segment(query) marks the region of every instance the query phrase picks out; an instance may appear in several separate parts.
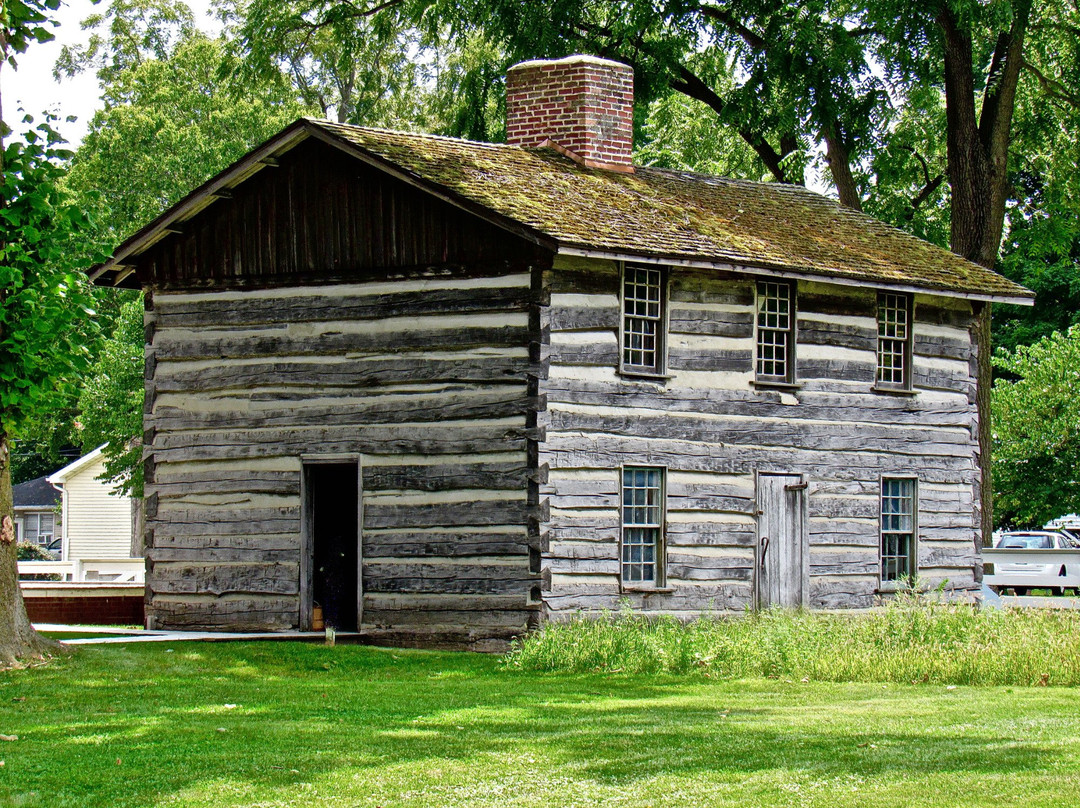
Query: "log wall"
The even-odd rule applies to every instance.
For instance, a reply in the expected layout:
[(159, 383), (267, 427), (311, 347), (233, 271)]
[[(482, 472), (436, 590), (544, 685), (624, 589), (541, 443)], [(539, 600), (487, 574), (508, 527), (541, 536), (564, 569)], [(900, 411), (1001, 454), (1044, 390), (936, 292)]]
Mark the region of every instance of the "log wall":
[(536, 573), (530, 571), (528, 519), (537, 509), (528, 489), (535, 476), (528, 467), (529, 413), (537, 408), (529, 390), (530, 272), (498, 276), (399, 280), (394, 282), (223, 292), (156, 293), (146, 319), (150, 335), (146, 435), (151, 458), (147, 465), (147, 613), (155, 627), (258, 629), (297, 626), (300, 610), (301, 457), (358, 455), (362, 473), (363, 629), (370, 634), (423, 642), (503, 637), (524, 631), (537, 614)]
[[(878, 598), (878, 495), (881, 475), (918, 475), (919, 503), (918, 566), (923, 581), (963, 592), (973, 589), (979, 539), (973, 501), (978, 477), (970, 303), (938, 297), (915, 295), (914, 396), (872, 392), (876, 366), (876, 293), (872, 290), (801, 281), (798, 285), (797, 390), (754, 388), (753, 277), (676, 268), (671, 270), (669, 289), (668, 381), (652, 382), (619, 375), (619, 267), (613, 262), (559, 257), (543, 281), (552, 301), (542, 320), (550, 335), (547, 379), (539, 385), (548, 406), (540, 420), (547, 433), (539, 460), (551, 468), (541, 494), (549, 500), (548, 551), (544, 554), (545, 612), (556, 619), (583, 609), (616, 608), (623, 597), (644, 610), (690, 616), (712, 610), (740, 610), (752, 603), (757, 532), (755, 472), (798, 473), (808, 482), (810, 603), (815, 608), (870, 607)], [(648, 594), (621, 591), (619, 580), (619, 468), (623, 463), (667, 466), (667, 591)]]

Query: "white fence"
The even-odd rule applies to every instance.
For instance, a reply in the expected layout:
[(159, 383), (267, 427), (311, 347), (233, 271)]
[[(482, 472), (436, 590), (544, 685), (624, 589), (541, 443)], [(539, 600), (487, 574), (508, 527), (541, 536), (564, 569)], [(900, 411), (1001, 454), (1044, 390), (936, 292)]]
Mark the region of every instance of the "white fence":
[(18, 561), (19, 575), (42, 574), (60, 575), (62, 581), (77, 582), (126, 582), (143, 583), (145, 575), (145, 560), (141, 558), (105, 558), (101, 559), (79, 559), (68, 561)]
[(1080, 588), (1080, 550), (1055, 550), (1004, 548), (983, 548), (982, 553), (984, 565), (984, 584), (999, 589), (1027, 590), (1033, 588), (1063, 590), (1069, 588)]

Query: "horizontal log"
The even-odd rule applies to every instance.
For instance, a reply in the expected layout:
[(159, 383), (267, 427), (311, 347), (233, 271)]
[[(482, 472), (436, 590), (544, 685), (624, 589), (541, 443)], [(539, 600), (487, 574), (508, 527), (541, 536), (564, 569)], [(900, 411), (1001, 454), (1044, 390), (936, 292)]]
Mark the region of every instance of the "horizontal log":
[(420, 531), (403, 529), (391, 531), (365, 532), (363, 539), (363, 550), (365, 559), (376, 559), (382, 557), (459, 557), (482, 556), (518, 556), (527, 557), (529, 549), (529, 538), (524, 532), (484, 532), (464, 530), (446, 531)]
[(552, 305), (549, 315), (549, 323), (551, 332), (609, 330), (617, 333), (621, 326), (621, 315), (617, 299), (611, 297), (612, 305), (603, 307), (587, 306), (561, 306), (556, 304)]
[(226, 432), (190, 432), (161, 435), (152, 449), (157, 463), (200, 460), (293, 456), (309, 453), (337, 454), (358, 453), (387, 454), (457, 454), (523, 451), (527, 441), (540, 439), (543, 433), (537, 430), (500, 425), (476, 426), (427, 424), (414, 426), (371, 426), (295, 429), (237, 430)]
[(276, 427), (335, 426), (437, 422), (510, 418), (543, 409), (543, 398), (524, 396), (525, 386), (523, 382), (517, 390), (501, 389), (457, 395), (450, 393), (428, 396), (419, 393), (411, 397), (355, 399), (348, 403), (332, 404), (293, 402), (279, 408), (251, 407), (241, 399), (236, 400), (235, 409), (223, 410), (216, 408), (199, 411), (200, 401), (196, 396), (192, 396), (186, 409), (159, 406), (149, 421), (158, 431), (173, 431), (228, 428), (251, 429)]
[(535, 479), (540, 473), (529, 468), (522, 457), (520, 461), (500, 463), (399, 465), (389, 466), (364, 465), (362, 469), (364, 491), (394, 490), (439, 491), (462, 489), (515, 490), (525, 488), (530, 480)]
[(847, 423), (798, 423), (774, 421), (752, 425), (732, 419), (709, 419), (689, 417), (666, 418), (631, 412), (606, 415), (565, 411), (552, 407), (549, 412), (549, 429), (554, 432), (603, 433), (605, 443), (615, 446), (628, 440), (622, 436), (688, 441), (706, 444), (754, 445), (812, 450), (861, 450), (873, 445), (896, 454), (915, 455), (947, 455), (969, 458), (972, 452), (972, 437), (968, 431), (957, 429), (893, 428), (875, 425), (861, 425), (857, 430)]
[[(145, 552), (145, 557), (154, 562), (199, 562), (210, 564), (240, 562), (252, 563), (267, 562), (297, 564), (300, 560), (300, 551), (298, 546), (286, 549), (240, 548), (216, 547), (212, 546), (182, 547), (165, 546), (149, 548)], [(294, 537), (293, 544), (299, 544)]]
[(371, 608), (365, 605), (363, 615), (363, 631), (381, 628), (414, 628), (432, 632), (457, 631), (468, 631), (483, 635), (495, 630), (509, 630), (523, 635), (528, 628), (531, 611), (519, 608), (503, 610), (435, 610), (413, 611), (387, 610)]
[(540, 518), (543, 514), (543, 509), (529, 505), (525, 498), (517, 499), (465, 501), (425, 504), (365, 504), (363, 511), (364, 529), (437, 527), (446, 526), (524, 525), (529, 518)]
[(829, 323), (815, 320), (807, 321), (800, 320), (797, 339), (799, 345), (835, 346), (876, 353), (878, 344), (878, 336), (875, 330), (844, 324)]
[(211, 595), (188, 595), (184, 596), (151, 594), (147, 604), (147, 613), (151, 626), (156, 629), (225, 629), (231, 631), (256, 631), (295, 628), (298, 622), (299, 604), (297, 597), (264, 596), (260, 597), (218, 597)]
[(300, 496), (300, 473), (295, 471), (227, 471), (223, 470), (175, 473), (168, 464), (157, 468), (158, 480), (146, 486), (147, 492), (155, 492), (163, 499), (195, 494), (263, 493), (284, 496)]
[(543, 369), (531, 363), (527, 356), (498, 355), (486, 357), (471, 357), (466, 354), (459, 358), (382, 358), (364, 359), (330, 358), (318, 363), (283, 360), (224, 362), (218, 367), (189, 369), (183, 361), (159, 365), (155, 376), (156, 390), (160, 392), (203, 392), (237, 388), (296, 386), (312, 388), (346, 386), (357, 388), (402, 382), (491, 382), (522, 381), (530, 374), (539, 375)]
[(527, 607), (526, 593), (518, 592), (510, 594), (465, 594), (441, 592), (431, 593), (381, 593), (365, 589), (363, 596), (364, 610), (404, 612), (410, 611), (424, 613), (440, 611), (481, 612), (498, 611), (518, 611)]
[(703, 390), (669, 386), (659, 389), (655, 386), (624, 381), (609, 383), (568, 380), (550, 380), (543, 385), (549, 404), (568, 403), (634, 408), (643, 407), (667, 411), (777, 418), (837, 421), (853, 424), (877, 422), (894, 425), (946, 426), (969, 427), (973, 410), (964, 399), (952, 404), (941, 403), (925, 404), (913, 398), (875, 395), (868, 392), (861, 395), (820, 393), (803, 390), (798, 391), (799, 405), (782, 404), (780, 393), (766, 390)]
[(796, 378), (801, 381), (808, 379), (822, 378), (827, 379), (840, 379), (871, 384), (876, 380), (876, 365), (873, 361), (859, 362), (801, 358), (796, 358)]
[(215, 596), (240, 594), (247, 595), (261, 594), (294, 595), (299, 593), (299, 563), (222, 563), (156, 562), (149, 565), (147, 573), (147, 586), (154, 594), (210, 594)]
[(264, 331), (254, 335), (238, 333), (223, 337), (192, 336), (184, 332), (159, 331), (154, 344), (159, 365), (169, 361), (223, 358), (241, 358), (323, 356), (351, 353), (395, 353), (414, 350), (444, 351), (483, 347), (497, 348), (528, 345), (530, 331), (526, 325), (490, 327), (478, 326), (428, 330), (416, 330), (403, 325), (403, 329), (391, 332), (357, 333), (334, 331), (334, 324), (327, 324), (328, 331), (311, 336), (295, 336)]
[(375, 593), (427, 593), (483, 595), (504, 595), (515, 594), (525, 599), (533, 587), (540, 583), (537, 577), (521, 574), (515, 575), (511, 569), (504, 569), (499, 577), (494, 577), (497, 573), (489, 568), (481, 568), (471, 572), (460, 570), (453, 577), (434, 577), (426, 573), (421, 577), (415, 577), (415, 565), (378, 564), (364, 570), (364, 591)]
[(413, 317), (451, 313), (474, 313), (525, 310), (533, 297), (529, 286), (477, 287), (472, 288), (435, 288), (379, 294), (333, 294), (296, 296), (283, 289), (281, 296), (221, 299), (176, 300), (170, 295), (162, 295), (157, 317), (160, 328), (232, 325), (254, 325), (279, 322), (351, 321), (397, 317)]

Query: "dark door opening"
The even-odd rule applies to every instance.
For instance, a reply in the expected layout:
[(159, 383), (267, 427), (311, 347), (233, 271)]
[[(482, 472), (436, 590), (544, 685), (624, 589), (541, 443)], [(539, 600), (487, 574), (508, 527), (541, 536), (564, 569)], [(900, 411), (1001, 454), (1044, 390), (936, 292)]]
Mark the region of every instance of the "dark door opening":
[(305, 476), (308, 505), (311, 555), (310, 594), (313, 605), (321, 605), (325, 624), (341, 631), (358, 631), (360, 595), (358, 569), (359, 543), (358, 520), (358, 463), (305, 464)]

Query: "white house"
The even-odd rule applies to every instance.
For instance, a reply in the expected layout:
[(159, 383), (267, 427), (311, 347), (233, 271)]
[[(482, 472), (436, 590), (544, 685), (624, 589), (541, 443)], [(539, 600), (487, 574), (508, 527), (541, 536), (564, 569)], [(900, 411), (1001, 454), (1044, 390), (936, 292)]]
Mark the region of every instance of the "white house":
[(48, 477), (48, 482), (60, 490), (62, 498), (61, 515), (62, 533), (61, 560), (74, 564), (74, 580), (83, 579), (83, 567), (99, 568), (102, 562), (128, 562), (119, 564), (125, 569), (139, 566), (132, 563), (132, 498), (116, 493), (112, 484), (101, 479), (104, 469), (102, 446), (61, 469)]

